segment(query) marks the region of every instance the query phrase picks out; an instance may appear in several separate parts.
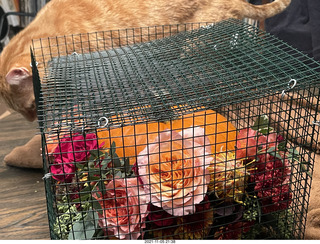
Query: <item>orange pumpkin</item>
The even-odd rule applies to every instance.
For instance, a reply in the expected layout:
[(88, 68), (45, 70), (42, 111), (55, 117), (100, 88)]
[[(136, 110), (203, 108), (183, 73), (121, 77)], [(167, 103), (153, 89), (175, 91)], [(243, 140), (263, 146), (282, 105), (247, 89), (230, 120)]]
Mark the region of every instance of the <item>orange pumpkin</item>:
[(166, 130), (166, 125), (163, 123), (158, 123), (154, 122), (152, 123), (131, 125), (129, 126), (120, 127), (112, 129), (98, 129), (97, 134), (98, 140), (98, 144), (104, 143), (103, 148), (110, 148), (111, 143), (115, 141), (116, 149), (116, 153), (120, 158), (124, 157), (128, 157), (130, 159), (130, 163), (133, 164), (135, 163), (135, 156), (139, 154), (146, 146), (149, 143), (154, 141), (161, 131)]
[(104, 142), (104, 148), (109, 148), (112, 142), (115, 142), (116, 146), (116, 152), (119, 157), (129, 157), (131, 165), (135, 163), (135, 156), (139, 154), (146, 146), (149, 143), (153, 142), (160, 132), (166, 129), (173, 130), (179, 132), (190, 127), (194, 127), (199, 126), (205, 129), (205, 133), (209, 139), (213, 153), (229, 150), (234, 150), (236, 137), (236, 129), (226, 118), (212, 110), (206, 110), (184, 115), (179, 118), (178, 119), (163, 123), (151, 122), (153, 123), (131, 125), (112, 129), (98, 129), (97, 135), (99, 139), (99, 145)]
[(205, 135), (208, 136), (212, 149), (212, 153), (217, 153), (223, 151), (230, 150), (234, 150), (235, 146), (236, 134), (236, 129), (229, 121), (228, 123), (226, 118), (220, 114), (212, 110), (204, 110), (206, 111), (201, 111), (190, 114), (183, 115), (182, 117), (172, 122), (172, 130), (180, 131), (187, 128), (199, 126), (205, 129)]

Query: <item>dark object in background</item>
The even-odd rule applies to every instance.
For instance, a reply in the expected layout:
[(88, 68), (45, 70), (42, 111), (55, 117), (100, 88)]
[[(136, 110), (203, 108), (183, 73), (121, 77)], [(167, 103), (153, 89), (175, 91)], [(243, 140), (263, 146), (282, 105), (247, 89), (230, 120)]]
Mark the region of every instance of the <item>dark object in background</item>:
[[(9, 31), (9, 26), (7, 18), (5, 18), (3, 23), (3, 27), (0, 34), (0, 41), (1, 41), (5, 38)], [(2, 7), (0, 7), (0, 18), (5, 15), (5, 13)]]
[(310, 0), (292, 0), (291, 5), (283, 12), (265, 21), (265, 27), (266, 31), (272, 34), (285, 41), (289, 44), (319, 61), (320, 61), (320, 1)]
[[(37, 13), (46, 3), (50, 1), (51, 0), (29, 0), (27, 1), (19, 1), (19, 3), (20, 7), (19, 12), (5, 12), (3, 8), (1, 6), (0, 9), (0, 54), (6, 44), (5, 39), (8, 35), (10, 39), (19, 32), (27, 25), (31, 22)], [(20, 16), (20, 25), (18, 26), (12, 26), (8, 21), (7, 16), (9, 16), (10, 15), (16, 15)]]
[[(9, 26), (7, 18), (5, 18), (2, 25), (2, 29), (0, 31), (0, 52), (1, 52), (3, 48), (3, 44), (2, 43), (5, 38), (8, 34), (9, 30)], [(5, 13), (2, 7), (0, 7), (0, 21), (3, 15), (4, 17)]]

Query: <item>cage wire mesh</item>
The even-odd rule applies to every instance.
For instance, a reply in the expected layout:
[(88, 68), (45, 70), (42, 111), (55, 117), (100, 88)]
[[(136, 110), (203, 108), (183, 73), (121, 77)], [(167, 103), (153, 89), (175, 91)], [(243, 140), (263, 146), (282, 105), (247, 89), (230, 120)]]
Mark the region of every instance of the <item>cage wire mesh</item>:
[(214, 24), (203, 23), (130, 29), (33, 40), (32, 63), (42, 145), (50, 232), (53, 239), (297, 239), (303, 239), (305, 227), (314, 161), (318, 138), (317, 114), (319, 106), (319, 64), (276, 38), (250, 25), (238, 20), (229, 20)]

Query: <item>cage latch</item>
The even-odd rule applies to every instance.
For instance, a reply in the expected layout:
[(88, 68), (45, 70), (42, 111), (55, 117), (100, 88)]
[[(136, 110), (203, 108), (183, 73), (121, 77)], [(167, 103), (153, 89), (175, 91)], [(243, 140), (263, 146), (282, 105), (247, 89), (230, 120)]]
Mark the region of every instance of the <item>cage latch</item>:
[(285, 95), (285, 93), (291, 90), (296, 86), (297, 82), (295, 79), (291, 79), (288, 83), (287, 88), (282, 91), (281, 97), (282, 99)]
[(108, 118), (104, 117), (100, 117), (102, 118), (99, 118), (98, 123), (98, 127), (101, 128), (105, 128), (108, 124), (109, 122)]
[(320, 121), (313, 121), (312, 124), (319, 126), (320, 126)]
[(42, 178), (42, 180), (49, 179), (52, 175), (52, 173), (46, 173)]

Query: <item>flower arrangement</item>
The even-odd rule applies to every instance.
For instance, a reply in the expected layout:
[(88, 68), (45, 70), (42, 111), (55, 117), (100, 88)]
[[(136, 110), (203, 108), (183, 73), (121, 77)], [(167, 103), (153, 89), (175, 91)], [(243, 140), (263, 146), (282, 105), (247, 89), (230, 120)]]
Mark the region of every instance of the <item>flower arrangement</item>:
[(118, 157), (115, 143), (112, 143), (110, 148), (105, 148), (104, 143), (99, 143), (96, 133), (74, 134), (62, 137), (49, 153), (50, 169), (55, 184), (57, 217), (53, 232), (61, 239), (220, 239), (252, 239), (270, 235), (277, 238), (290, 238), (293, 230), (293, 217), (290, 211), (290, 205), (292, 201), (292, 193), (290, 187), (291, 163), (298, 161), (302, 169), (306, 171), (306, 165), (295, 148), (286, 148), (286, 141), (270, 127), (267, 116), (260, 116), (252, 127), (242, 129), (238, 131), (234, 150), (214, 152), (202, 126), (193, 126), (179, 131), (164, 129), (154, 140), (147, 143), (142, 151), (136, 156), (135, 165), (129, 164), (132, 159)]

